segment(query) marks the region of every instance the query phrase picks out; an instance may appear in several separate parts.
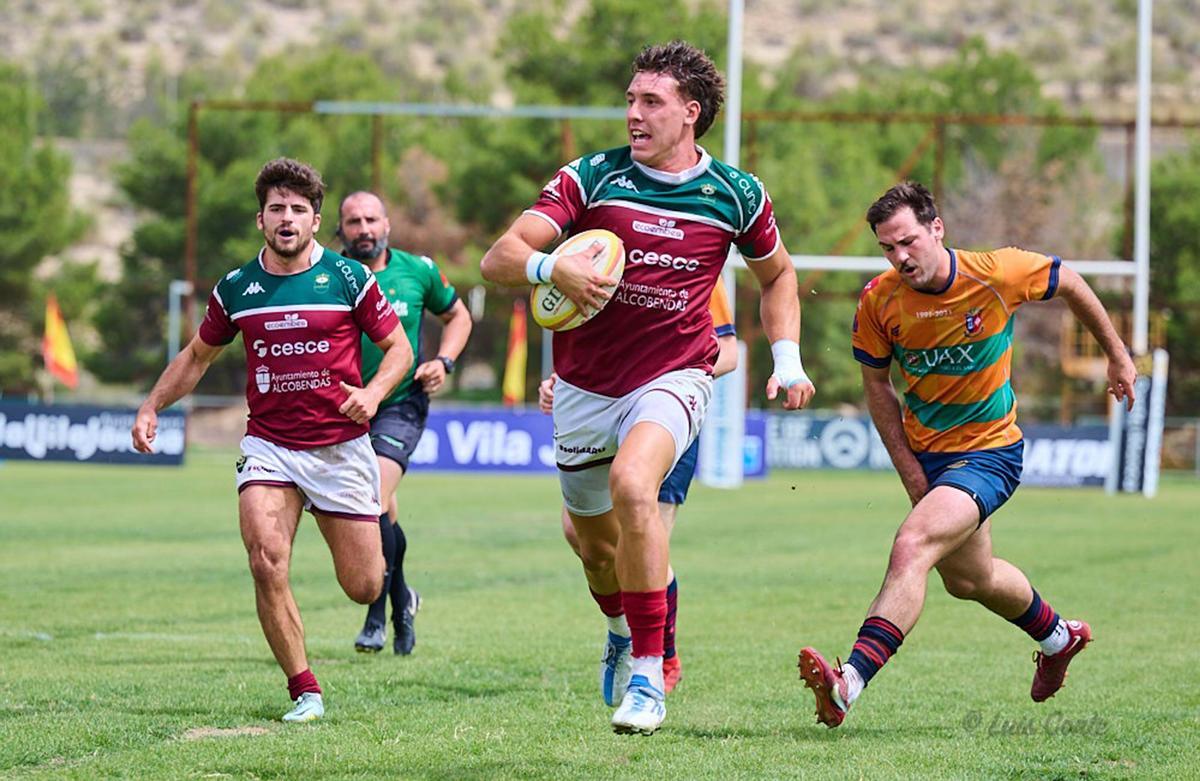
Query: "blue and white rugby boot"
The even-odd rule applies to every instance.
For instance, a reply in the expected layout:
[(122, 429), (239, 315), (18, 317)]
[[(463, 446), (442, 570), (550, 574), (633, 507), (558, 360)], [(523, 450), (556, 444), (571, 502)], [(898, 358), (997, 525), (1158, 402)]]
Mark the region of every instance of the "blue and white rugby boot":
[(632, 676), (620, 706), (615, 712), (611, 721), (614, 732), (620, 734), (631, 734), (652, 735), (662, 723), (665, 717), (665, 693), (653, 685), (646, 676), (638, 674)]
[(609, 631), (599, 669), (600, 687), (603, 700), (610, 707), (616, 706), (629, 685), (632, 672), (632, 659), (631, 655), (632, 641), (630, 637), (624, 637)]
[(324, 709), (322, 695), (314, 692), (304, 692), (295, 700), (293, 709), (283, 716), (282, 720), (286, 722), (297, 723), (314, 721), (323, 717)]

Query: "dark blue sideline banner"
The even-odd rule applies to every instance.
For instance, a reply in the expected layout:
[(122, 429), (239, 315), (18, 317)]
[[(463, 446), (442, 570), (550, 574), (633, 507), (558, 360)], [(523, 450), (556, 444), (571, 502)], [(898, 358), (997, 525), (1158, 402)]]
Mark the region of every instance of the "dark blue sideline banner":
[[(857, 469), (889, 470), (893, 468), (889, 456), (868, 416), (842, 416), (818, 412), (768, 413), (766, 424), (767, 463), (770, 468)], [(1102, 425), (1074, 426), (1028, 424), (1021, 427), (1025, 437), (1023, 484), (1046, 486), (1102, 486), (1113, 462), (1108, 428)]]
[[(552, 418), (531, 407), (523, 410), (456, 408), (439, 405), (430, 411), (425, 431), (410, 460), (416, 468), (443, 471), (553, 473), (557, 471), (554, 446)], [(765, 422), (757, 415), (749, 415), (746, 422), (744, 454), (747, 477), (763, 476), (767, 467), (764, 457)]]
[(130, 434), (137, 410), (83, 405), (47, 405), (0, 401), (0, 459), (16, 459), (84, 463), (156, 465), (181, 465), (185, 449), (186, 420), (183, 411), (165, 411), (159, 414), (155, 452), (146, 456), (133, 450)]

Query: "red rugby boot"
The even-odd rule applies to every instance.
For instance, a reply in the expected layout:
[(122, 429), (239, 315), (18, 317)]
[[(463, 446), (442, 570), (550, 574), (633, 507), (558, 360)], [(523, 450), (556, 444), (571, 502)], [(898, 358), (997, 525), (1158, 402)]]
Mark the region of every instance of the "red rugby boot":
[(1090, 627), (1086, 622), (1071, 620), (1066, 622), (1069, 634), (1068, 642), (1064, 649), (1052, 655), (1047, 655), (1040, 651), (1035, 654), (1036, 669), (1031, 688), (1031, 697), (1036, 702), (1042, 702), (1051, 697), (1063, 686), (1069, 664), (1073, 657), (1083, 650), (1091, 640)]
[(848, 696), (848, 686), (840, 670), (830, 666), (817, 650), (806, 646), (800, 651), (798, 664), (801, 677), (807, 687), (813, 690), (816, 702), (816, 714), (818, 722), (832, 728), (839, 726), (843, 721), (850, 706), (846, 703)]
[(682, 677), (681, 669), (681, 665), (678, 654), (674, 656), (663, 660), (664, 690), (666, 693), (670, 693), (676, 686)]

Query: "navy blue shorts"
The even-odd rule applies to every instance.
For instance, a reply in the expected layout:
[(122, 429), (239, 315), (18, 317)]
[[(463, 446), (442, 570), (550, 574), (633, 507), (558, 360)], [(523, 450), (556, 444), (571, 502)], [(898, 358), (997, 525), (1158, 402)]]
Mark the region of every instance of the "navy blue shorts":
[(699, 441), (698, 436), (682, 455), (674, 468), (661, 485), (658, 498), (659, 503), (682, 505), (686, 499), (688, 491), (696, 469), (698, 457)]
[(973, 498), (980, 511), (980, 525), (1012, 496), (1019, 484), (1023, 466), (1024, 441), (1020, 441), (1012, 445), (1000, 448), (966, 452), (948, 453), (933, 452), (916, 454), (928, 480), (930, 489), (939, 485), (953, 486), (965, 492)]
[(418, 389), (401, 401), (380, 408), (370, 424), (370, 442), (376, 454), (394, 461), (399, 464), (403, 471), (407, 472), (410, 458), (425, 429), (429, 407), (429, 397), (424, 391)]

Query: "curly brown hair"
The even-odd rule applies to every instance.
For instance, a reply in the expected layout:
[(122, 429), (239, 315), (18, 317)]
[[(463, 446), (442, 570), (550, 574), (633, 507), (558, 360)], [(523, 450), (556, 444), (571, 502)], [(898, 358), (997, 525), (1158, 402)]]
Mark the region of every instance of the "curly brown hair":
[(700, 115), (695, 126), (695, 136), (698, 140), (706, 133), (713, 123), (724, 101), (724, 79), (710, 58), (701, 50), (684, 41), (676, 40), (666, 44), (646, 46), (633, 62), (632, 69), (634, 74), (641, 72), (667, 74), (674, 78), (684, 99), (697, 101), (701, 108)]
[(289, 191), (307, 199), (312, 206), (314, 212), (319, 214), (325, 193), (325, 185), (319, 173), (309, 165), (290, 158), (277, 158), (266, 163), (260, 171), (255, 182), (255, 190), (261, 210), (265, 205), (269, 189), (276, 188)]
[(874, 233), (879, 224), (888, 220), (905, 207), (910, 208), (919, 224), (928, 227), (938, 215), (934, 199), (929, 190), (919, 183), (911, 181), (904, 181), (892, 187), (871, 205), (866, 214), (866, 220)]

